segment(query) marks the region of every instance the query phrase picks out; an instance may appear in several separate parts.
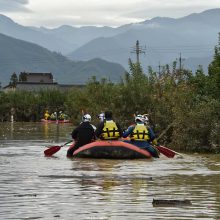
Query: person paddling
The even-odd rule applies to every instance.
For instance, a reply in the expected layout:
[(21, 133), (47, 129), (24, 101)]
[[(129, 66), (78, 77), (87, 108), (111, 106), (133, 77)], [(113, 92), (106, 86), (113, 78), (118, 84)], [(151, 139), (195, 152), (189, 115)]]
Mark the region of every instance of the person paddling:
[(150, 144), (156, 137), (153, 131), (153, 129), (147, 126), (146, 125), (146, 118), (141, 115), (137, 115), (136, 117), (135, 115), (135, 124), (128, 127), (127, 130), (125, 130), (123, 134), (123, 138), (130, 137), (130, 140), (124, 140), (124, 141), (132, 144), (137, 146), (150, 152), (153, 157), (159, 157), (159, 154), (157, 150)]
[(111, 111), (106, 111), (104, 114), (104, 120), (100, 120), (102, 121), (99, 123), (95, 132), (96, 137), (101, 139), (102, 140), (117, 140), (121, 137), (122, 137), (123, 132), (122, 131), (120, 124), (116, 122), (113, 120), (113, 116)]
[(79, 126), (75, 128), (72, 132), (72, 137), (75, 141), (75, 145), (69, 149), (68, 149), (67, 153), (67, 157), (72, 157), (75, 150), (76, 150), (82, 146), (87, 144), (90, 143), (95, 140), (95, 131), (96, 127), (95, 126), (91, 124), (91, 117), (89, 114), (85, 114), (82, 118), (82, 121)]

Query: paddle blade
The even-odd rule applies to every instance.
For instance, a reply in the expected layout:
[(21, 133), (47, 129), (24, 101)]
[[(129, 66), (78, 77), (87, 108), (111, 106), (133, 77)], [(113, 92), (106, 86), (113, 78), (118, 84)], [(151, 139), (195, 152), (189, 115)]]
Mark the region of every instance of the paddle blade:
[(175, 152), (168, 148), (161, 146), (157, 146), (157, 149), (163, 154), (169, 158), (173, 158), (176, 154)]
[(49, 148), (44, 151), (45, 156), (51, 156), (60, 150), (61, 146), (54, 146), (50, 148)]

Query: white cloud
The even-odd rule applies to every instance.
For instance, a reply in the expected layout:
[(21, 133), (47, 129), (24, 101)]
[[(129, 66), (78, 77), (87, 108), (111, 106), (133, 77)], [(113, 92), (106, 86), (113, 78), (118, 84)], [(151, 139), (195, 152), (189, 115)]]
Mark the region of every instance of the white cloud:
[(4, 12), (15, 11), (13, 12), (20, 11), (27, 11), (29, 10), (25, 7), (28, 3), (28, 0), (0, 0), (0, 12)]
[[(0, 0), (0, 8), (4, 7), (5, 15), (10, 17), (17, 22), (24, 25), (55, 27), (65, 24), (68, 24), (73, 26), (80, 25), (97, 25), (118, 26), (129, 23), (138, 22), (158, 16), (177, 17), (185, 16), (191, 13), (205, 11), (203, 10), (214, 8), (220, 8), (220, 0), (166, 0), (100, 0), (42, 0)], [(24, 10), (28, 10), (32, 13), (24, 13)]]

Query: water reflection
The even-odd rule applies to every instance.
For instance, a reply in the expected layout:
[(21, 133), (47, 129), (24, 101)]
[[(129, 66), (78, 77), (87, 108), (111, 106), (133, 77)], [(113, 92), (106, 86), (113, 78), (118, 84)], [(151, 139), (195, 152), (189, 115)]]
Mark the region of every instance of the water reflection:
[(17, 140), (15, 139), (24, 140), (30, 140), (37, 139), (55, 142), (65, 141), (71, 138), (70, 134), (73, 128), (72, 124), (67, 124), (45, 123), (26, 123), (28, 122), (21, 123), (15, 122), (13, 123), (0, 123), (1, 124), (0, 129), (0, 140)]
[(43, 125), (43, 129), (44, 139), (48, 139), (49, 135), (49, 127), (48, 123), (44, 123)]
[[(62, 125), (34, 123), (14, 123), (14, 125), (8, 124), (1, 124), (0, 129), (0, 219), (69, 219), (152, 219), (219, 219), (220, 213), (220, 161), (219, 156), (207, 155), (184, 155), (184, 159), (168, 159), (164, 156), (158, 160), (110, 160), (72, 159), (66, 158), (67, 147), (62, 148), (52, 159), (44, 157), (43, 152), (49, 143), (66, 142), (72, 129), (72, 125)], [(192, 206), (174, 207), (153, 207), (152, 203), (153, 199), (188, 199), (192, 202)]]

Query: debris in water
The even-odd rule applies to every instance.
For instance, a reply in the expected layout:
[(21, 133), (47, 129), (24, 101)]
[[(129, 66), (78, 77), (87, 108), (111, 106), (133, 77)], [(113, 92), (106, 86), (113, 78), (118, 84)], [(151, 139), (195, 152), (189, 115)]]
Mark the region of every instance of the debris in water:
[(163, 207), (168, 206), (166, 207), (171, 206), (183, 206), (192, 205), (191, 201), (189, 200), (173, 200), (157, 199), (153, 199), (153, 202), (152, 203), (154, 207), (161, 207), (159, 206)]
[(17, 195), (14, 195), (14, 197), (36, 197), (38, 195), (36, 194), (21, 194)]

